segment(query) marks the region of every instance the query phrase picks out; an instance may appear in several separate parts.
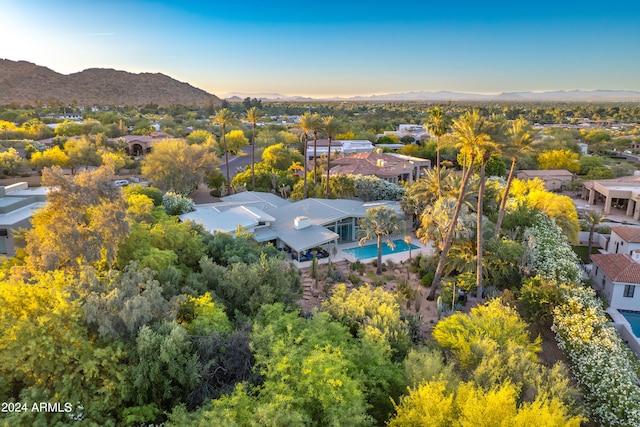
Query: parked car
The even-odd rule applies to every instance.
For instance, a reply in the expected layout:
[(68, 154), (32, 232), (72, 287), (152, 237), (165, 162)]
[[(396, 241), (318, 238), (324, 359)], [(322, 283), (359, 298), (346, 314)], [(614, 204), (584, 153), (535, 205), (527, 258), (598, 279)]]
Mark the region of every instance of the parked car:
[(117, 180), (113, 182), (116, 187), (120, 187), (127, 186), (129, 185), (129, 181), (127, 180)]

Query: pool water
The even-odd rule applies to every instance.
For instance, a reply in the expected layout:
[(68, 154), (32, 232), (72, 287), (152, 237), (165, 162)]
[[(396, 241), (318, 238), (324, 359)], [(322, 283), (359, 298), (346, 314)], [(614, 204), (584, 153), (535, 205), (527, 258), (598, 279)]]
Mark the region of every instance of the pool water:
[(640, 337), (640, 312), (627, 310), (618, 310), (625, 318), (630, 324), (633, 332), (636, 337)]
[[(354, 256), (360, 260), (377, 257), (377, 244), (370, 244), (365, 246), (346, 249), (344, 251)], [(385, 241), (383, 241), (382, 248), (382, 255), (386, 255), (408, 251), (409, 247), (403, 239), (393, 240), (395, 246), (393, 250), (389, 247)], [(418, 249), (419, 247), (411, 243), (411, 249)]]

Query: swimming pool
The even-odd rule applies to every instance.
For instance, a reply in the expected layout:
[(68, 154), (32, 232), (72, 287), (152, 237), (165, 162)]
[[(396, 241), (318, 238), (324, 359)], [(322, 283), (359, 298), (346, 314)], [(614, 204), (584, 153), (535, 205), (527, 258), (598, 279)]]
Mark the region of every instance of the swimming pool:
[(640, 337), (640, 312), (628, 310), (620, 310), (619, 308), (618, 312), (623, 315), (626, 320), (628, 321), (631, 326), (633, 332), (636, 337)]
[[(377, 257), (377, 244), (370, 244), (365, 246), (346, 249), (344, 251), (354, 256), (360, 260)], [(395, 246), (393, 250), (383, 241), (382, 250), (382, 255), (386, 255), (408, 251), (409, 247), (403, 239), (397, 239), (393, 241)], [(418, 249), (419, 247), (411, 243), (411, 249)]]

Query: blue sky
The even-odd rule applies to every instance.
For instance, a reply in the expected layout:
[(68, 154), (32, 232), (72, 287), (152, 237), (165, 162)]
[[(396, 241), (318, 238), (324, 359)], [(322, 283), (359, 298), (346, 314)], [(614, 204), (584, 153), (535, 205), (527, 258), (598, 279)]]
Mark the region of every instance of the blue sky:
[(88, 68), (111, 68), (133, 72), (160, 72), (220, 96), (230, 92), (273, 93), (322, 97), (444, 90), (481, 93), (516, 91), (620, 89), (640, 90), (640, 1), (609, 2), (541, 0), (536, 2), (422, 1), (274, 1), (152, 1), (0, 0), (0, 58), (30, 61), (67, 75)]

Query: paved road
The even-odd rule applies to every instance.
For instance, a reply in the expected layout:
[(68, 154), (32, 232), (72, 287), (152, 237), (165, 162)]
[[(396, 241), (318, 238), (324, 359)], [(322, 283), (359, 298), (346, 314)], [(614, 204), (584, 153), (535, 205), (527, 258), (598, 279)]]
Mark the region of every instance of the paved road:
[[(231, 180), (239, 171), (244, 171), (246, 166), (251, 164), (251, 147), (247, 146), (242, 149), (244, 155), (234, 156), (229, 155), (229, 166)], [(220, 157), (221, 162), (220, 169), (223, 175), (226, 176), (226, 168), (224, 155)], [(256, 153), (256, 163), (261, 160), (261, 156)]]

